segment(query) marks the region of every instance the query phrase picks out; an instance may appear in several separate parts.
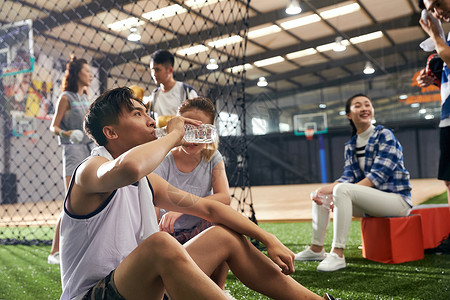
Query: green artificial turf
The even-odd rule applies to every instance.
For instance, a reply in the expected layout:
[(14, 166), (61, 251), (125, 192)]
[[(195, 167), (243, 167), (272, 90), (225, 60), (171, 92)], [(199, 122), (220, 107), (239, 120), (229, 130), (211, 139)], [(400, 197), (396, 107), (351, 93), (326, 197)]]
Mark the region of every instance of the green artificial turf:
[[(450, 299), (450, 255), (425, 255), (425, 259), (396, 265), (376, 263), (365, 259), (361, 256), (360, 221), (353, 221), (351, 228), (345, 253), (348, 268), (330, 273), (316, 272), (317, 262), (296, 262), (296, 271), (292, 276), (304, 286), (321, 295), (327, 292), (343, 299), (435, 299)], [(0, 299), (16, 300), (29, 299), (37, 300), (44, 299), (59, 299), (61, 292), (59, 266), (47, 264), (47, 256), (50, 250), (50, 246), (0, 245)], [(295, 252), (301, 251), (310, 243), (311, 235), (311, 222), (304, 223), (263, 223), (259, 225), (264, 229), (273, 233), (288, 247)], [(227, 279), (226, 287), (236, 299), (270, 299), (246, 288), (230, 273)], [(19, 237), (26, 239), (32, 234), (31, 228), (1, 228), (2, 238), (13, 233), (17, 236), (17, 231), (20, 231)], [(332, 238), (332, 223), (330, 223), (325, 242), (327, 251), (329, 250)], [(446, 193), (435, 199), (430, 199), (436, 203), (447, 203)], [(47, 228), (42, 232), (43, 236), (52, 236), (49, 232), (52, 228)], [(31, 239), (38, 239), (34, 232)]]
[(421, 204), (443, 204), (448, 203), (447, 194), (447, 192), (443, 192), (445, 193), (442, 193), (433, 197), (432, 197)]

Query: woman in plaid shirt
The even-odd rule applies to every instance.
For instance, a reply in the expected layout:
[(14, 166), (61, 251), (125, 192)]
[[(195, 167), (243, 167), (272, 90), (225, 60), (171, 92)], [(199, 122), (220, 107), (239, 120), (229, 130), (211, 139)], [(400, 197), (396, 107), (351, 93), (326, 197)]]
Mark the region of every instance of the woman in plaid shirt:
[[(313, 206), (312, 211), (312, 220), (313, 233), (311, 246), (296, 255), (295, 259), (299, 261), (312, 260), (322, 260), (317, 269), (317, 271), (334, 271), (347, 267), (343, 253), (352, 219), (352, 216), (361, 217), (369, 215), (374, 217), (407, 216), (412, 206), (409, 178), (409, 173), (404, 166), (402, 148), (399, 142), (391, 131), (380, 125), (375, 127), (372, 123), (374, 115), (374, 110), (370, 100), (365, 94), (357, 94), (348, 99), (346, 105), (346, 114), (352, 127), (352, 137), (345, 145), (345, 162), (344, 171), (339, 179), (332, 184), (321, 187), (312, 193)], [(334, 203), (332, 204), (334, 232), (332, 248), (329, 254), (325, 253), (323, 247), (326, 230), (329, 224), (330, 210), (322, 205), (321, 196), (332, 194)]]

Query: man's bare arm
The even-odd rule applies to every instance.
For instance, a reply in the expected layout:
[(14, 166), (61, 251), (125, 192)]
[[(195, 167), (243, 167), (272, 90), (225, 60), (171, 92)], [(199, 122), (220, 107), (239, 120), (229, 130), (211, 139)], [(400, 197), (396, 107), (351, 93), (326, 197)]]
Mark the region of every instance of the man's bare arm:
[(148, 177), (152, 185), (155, 194), (154, 201), (156, 206), (172, 211), (176, 211), (200, 217), (216, 224), (225, 226), (236, 232), (253, 238), (261, 242), (267, 247), (269, 256), (281, 269), (286, 274), (291, 274), (294, 270), (294, 254), (280, 242), (274, 235), (263, 230), (244, 216), (233, 209), (228, 205), (198, 197), (178, 189), (168, 183), (156, 174), (150, 174)]

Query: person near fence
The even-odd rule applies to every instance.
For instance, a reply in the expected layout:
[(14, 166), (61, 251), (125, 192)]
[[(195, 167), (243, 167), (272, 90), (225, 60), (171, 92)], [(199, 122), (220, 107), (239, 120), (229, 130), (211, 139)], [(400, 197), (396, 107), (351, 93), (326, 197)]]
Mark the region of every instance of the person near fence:
[[(218, 150), (218, 139), (214, 143), (206, 144), (190, 144), (182, 145), (172, 150), (164, 159), (154, 172), (172, 185), (182, 190), (207, 199), (217, 201), (229, 205), (231, 200), (229, 192), (229, 186), (222, 155)], [(182, 245), (209, 227), (213, 226), (213, 223), (195, 216), (172, 211), (160, 210), (160, 216), (159, 229), (169, 233), (175, 237)], [(178, 115), (188, 118), (202, 121), (203, 124), (215, 124), (215, 109), (214, 105), (210, 99), (203, 97), (196, 97), (196, 98), (185, 100), (178, 109)], [(218, 268), (212, 278), (221, 288), (225, 288), (225, 282), (228, 271), (228, 266), (224, 263), (223, 266)]]
[[(440, 80), (441, 108), (441, 114), (439, 126), (440, 130), (440, 153), (438, 173), (437, 179), (444, 181), (447, 192), (447, 199), (450, 207), (450, 85), (449, 81), (450, 77), (450, 71), (449, 67), (450, 61), (450, 37), (445, 41), (441, 38), (436, 24), (427, 17), (427, 21), (420, 19), (419, 23), (423, 29), (431, 38), (435, 46), (436, 51), (439, 56), (445, 63), (442, 67), (442, 72), (438, 80)], [(442, 0), (438, 1), (426, 0), (419, 0), (418, 2), (420, 9), (425, 9), (433, 15), (437, 19), (443, 22), (450, 23), (450, 0)], [(438, 246), (432, 249), (426, 249), (427, 254), (439, 253), (450, 254), (450, 232), (441, 242)], [(433, 84), (433, 76), (422, 69), (417, 78), (417, 83), (422, 87), (427, 87)]]
[(173, 76), (175, 59), (173, 54), (167, 50), (161, 50), (156, 51), (152, 54), (150, 63), (151, 75), (157, 87), (152, 93), (149, 98), (150, 106), (150, 114), (157, 122), (157, 127), (164, 127), (169, 119), (176, 115), (179, 105), (185, 100), (197, 97), (197, 93), (192, 86), (189, 85), (180, 81), (176, 81)]
[[(351, 224), (352, 216), (359, 217), (369, 216), (378, 217), (407, 216), (412, 208), (409, 177), (409, 173), (404, 166), (402, 148), (399, 142), (390, 130), (380, 125), (375, 127), (372, 123), (374, 116), (374, 109), (371, 101), (365, 94), (356, 94), (347, 100), (345, 108), (346, 114), (352, 128), (352, 137), (345, 145), (345, 163), (344, 170), (340, 178), (334, 183), (322, 186), (313, 193), (312, 214), (312, 238), (310, 246), (295, 255), (295, 260), (299, 261), (316, 260), (321, 261), (317, 268), (318, 271), (335, 271), (346, 267), (346, 262), (343, 253)], [(325, 234), (330, 220), (330, 210), (333, 210), (333, 241), (330, 253), (325, 253), (324, 244)], [(330, 209), (322, 205), (321, 196), (332, 194), (333, 202)]]
[[(56, 110), (50, 126), (50, 131), (54, 134), (58, 136), (59, 143), (62, 147), (62, 159), (65, 194), (73, 172), (76, 166), (84, 159), (90, 155), (90, 151), (94, 148), (94, 143), (83, 132), (83, 119), (85, 114), (88, 110), (90, 103), (87, 96), (87, 89), (90, 85), (93, 78), (90, 67), (85, 59), (78, 59), (73, 55), (67, 64), (64, 78), (62, 84), (62, 93), (59, 98), (56, 106)], [(48, 263), (53, 264), (59, 264), (59, 242), (60, 218), (58, 217), (51, 249), (48, 259)]]
[[(219, 265), (226, 262), (237, 277), (247, 286), (272, 298), (297, 299), (324, 299), (304, 287), (289, 276), (294, 270), (294, 254), (273, 235), (263, 230), (228, 205), (195, 196), (174, 187), (152, 172), (172, 148), (183, 144), (184, 123), (198, 125), (202, 122), (177, 116), (173, 118), (167, 124), (168, 134), (157, 140), (154, 131), (156, 122), (147, 114), (143, 103), (133, 98), (133, 94), (129, 88), (117, 88), (106, 92), (94, 101), (85, 117), (84, 126), (87, 133), (99, 146), (92, 151), (92, 156), (80, 164), (76, 169), (68, 190), (61, 219), (61, 259), (62, 299), (162, 299), (165, 289), (172, 299), (227, 299), (224, 293), (209, 277)], [(169, 210), (198, 216), (219, 225), (208, 228), (183, 246), (166, 232), (159, 232), (154, 205)], [(268, 256), (259, 251), (243, 234), (252, 237), (266, 244)], [(335, 299), (326, 295), (326, 299)]]

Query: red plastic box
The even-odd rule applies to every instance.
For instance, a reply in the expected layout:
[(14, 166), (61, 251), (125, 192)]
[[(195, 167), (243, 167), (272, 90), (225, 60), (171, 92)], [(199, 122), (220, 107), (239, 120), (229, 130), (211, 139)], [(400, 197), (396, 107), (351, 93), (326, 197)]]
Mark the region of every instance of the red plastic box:
[(407, 217), (378, 218), (372, 217), (361, 219), (361, 232), (363, 249), (362, 254), (364, 258), (377, 262), (394, 264), (423, 259), (424, 255), (422, 232), (421, 215), (411, 215)]
[(443, 238), (449, 235), (450, 231), (450, 212), (448, 204), (437, 204), (433, 205), (421, 205), (415, 206), (411, 212), (411, 214), (417, 214), (421, 215), (422, 223), (422, 231), (423, 237), (424, 249), (434, 248), (439, 245)]

